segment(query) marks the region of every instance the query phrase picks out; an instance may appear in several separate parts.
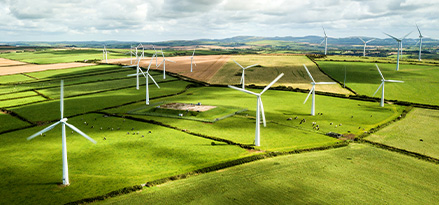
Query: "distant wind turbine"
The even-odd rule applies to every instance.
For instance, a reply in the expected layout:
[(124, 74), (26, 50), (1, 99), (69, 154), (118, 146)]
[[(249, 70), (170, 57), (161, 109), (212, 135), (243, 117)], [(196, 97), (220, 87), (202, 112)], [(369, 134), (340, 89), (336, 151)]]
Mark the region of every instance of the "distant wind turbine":
[(396, 70), (399, 71), (399, 67), (400, 53), (402, 56), (402, 40), (410, 34), (413, 32), (411, 32), (407, 34), (403, 37), (399, 39), (389, 34), (385, 33), (384, 34), (392, 38), (398, 42), (397, 58), (397, 63)]
[(195, 59), (194, 61), (195, 47), (192, 55), (193, 56), (188, 57), (191, 59), (191, 73), (193, 70), (193, 63), (196, 67)]
[(312, 87), (309, 93), (304, 102), (304, 104), (306, 103), (310, 95), (312, 94), (312, 100), (311, 115), (314, 116), (315, 114), (315, 85), (320, 84), (336, 84), (336, 82), (315, 82), (315, 81), (307, 68), (303, 63), (303, 65), (307, 73), (311, 79), (312, 81), (311, 83)]
[(163, 59), (162, 62), (157, 66), (160, 67), (160, 66), (163, 62), (163, 79), (166, 79), (166, 74), (165, 76), (166, 70), (166, 61), (172, 62), (175, 63), (177, 62), (170, 60), (166, 59), (162, 50), (161, 48), (161, 51)]
[(421, 61), (421, 57), (422, 43), (422, 39), (423, 37), (417, 24), (416, 26), (419, 33), (419, 42), (418, 40), (419, 46), (419, 61)]
[(252, 65), (245, 67), (245, 68), (238, 63), (233, 59), (232, 59), (236, 64), (242, 68), (242, 72), (241, 81), (240, 83), (242, 84), (242, 89), (245, 89), (245, 70), (252, 67), (259, 65), (257, 64)]
[(322, 42), (321, 41), (320, 46), (324, 41), (325, 43), (325, 50), (324, 54), (327, 55), (327, 40), (328, 36), (327, 36), (324, 28), (322, 26), (322, 28), (324, 32), (324, 38)]
[(389, 82), (404, 83), (404, 81), (392, 80), (386, 80), (382, 74), (377, 64), (375, 64), (382, 79), (381, 80), (382, 82), (376, 91), (373, 95), (373, 96), (377, 93), (380, 88), (382, 88), (382, 92), (380, 106), (383, 107), (384, 107), (384, 90), (385, 82)]
[(260, 116), (262, 112), (262, 115), (264, 127), (266, 126), (265, 116), (264, 111), (261, 95), (265, 92), (275, 83), (285, 74), (283, 73), (282, 72), (279, 76), (263, 89), (262, 92), (258, 93), (254, 93), (254, 92), (239, 88), (229, 85), (228, 87), (236, 90), (257, 96), (257, 100), (256, 117), (256, 121), (255, 140), (255, 146), (260, 146)]
[(107, 58), (107, 54), (108, 52), (106, 48), (106, 45), (104, 45), (103, 52), (103, 59), (105, 59), (105, 63), (108, 63)]
[(367, 56), (366, 55), (366, 44), (376, 39), (367, 40), (369, 41), (364, 41), (362, 38), (358, 37), (364, 44), (363, 53), (363, 57)]

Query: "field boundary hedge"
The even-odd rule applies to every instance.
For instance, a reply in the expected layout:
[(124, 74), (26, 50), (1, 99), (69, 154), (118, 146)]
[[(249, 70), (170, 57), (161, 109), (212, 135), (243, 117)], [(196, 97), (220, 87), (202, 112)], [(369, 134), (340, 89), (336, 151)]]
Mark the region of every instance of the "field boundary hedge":
[(292, 151), (284, 152), (267, 152), (242, 158), (221, 163), (211, 166), (199, 169), (182, 174), (172, 176), (151, 181), (149, 181), (144, 184), (127, 187), (99, 196), (87, 198), (72, 202), (66, 204), (70, 205), (88, 203), (104, 200), (108, 198), (130, 193), (136, 191), (143, 189), (143, 187), (152, 187), (172, 181), (183, 179), (201, 174), (207, 173), (224, 169), (248, 163), (264, 159), (287, 155), (298, 154), (308, 152), (317, 151), (321, 151), (343, 147), (347, 146), (349, 143), (345, 141), (333, 145), (325, 146), (314, 148), (301, 149)]

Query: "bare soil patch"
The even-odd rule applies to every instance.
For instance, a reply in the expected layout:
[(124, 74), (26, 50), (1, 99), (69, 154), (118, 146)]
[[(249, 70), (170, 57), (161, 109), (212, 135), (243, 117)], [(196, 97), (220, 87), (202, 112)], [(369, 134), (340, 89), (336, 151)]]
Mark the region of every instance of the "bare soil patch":
[(216, 108), (216, 106), (201, 105), (195, 104), (176, 103), (167, 103), (169, 104), (161, 105), (160, 104), (160, 108), (167, 109), (180, 110), (187, 111), (185, 110), (194, 111), (198, 111), (202, 112), (210, 110)]
[[(166, 71), (179, 74), (196, 80), (207, 82), (222, 68), (225, 63), (229, 60), (230, 56), (226, 55), (216, 55), (196, 56), (196, 54), (194, 58), (196, 65), (197, 66), (193, 65), (193, 72), (190, 72), (191, 65), (191, 61), (189, 56), (170, 57), (166, 57), (166, 59), (176, 61), (176, 63), (166, 62)], [(129, 57), (124, 59), (112, 59), (108, 60), (108, 63), (126, 65), (130, 65), (131, 61)], [(150, 62), (150, 58), (146, 58), (140, 61), (140, 66), (143, 68), (147, 68)], [(154, 59), (150, 69), (155, 70), (163, 70), (163, 64), (158, 68), (156, 68), (156, 60)], [(160, 56), (157, 61), (159, 65), (163, 58)], [(133, 58), (133, 65), (135, 61)]]
[(29, 64), (17, 61), (13, 61), (8, 59), (4, 59), (0, 58), (0, 75), (6, 75), (22, 73), (26, 73), (40, 71), (49, 70), (60, 69), (64, 69), (78, 67), (91, 66), (96, 64), (88, 63), (69, 63), (49, 64), (43, 65)]

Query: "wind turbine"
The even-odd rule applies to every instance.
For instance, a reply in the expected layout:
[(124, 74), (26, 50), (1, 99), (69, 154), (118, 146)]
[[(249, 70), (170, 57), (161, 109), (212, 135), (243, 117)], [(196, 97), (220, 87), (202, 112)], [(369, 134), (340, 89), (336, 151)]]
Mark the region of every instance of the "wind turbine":
[(245, 70), (252, 67), (259, 65), (257, 64), (252, 65), (245, 67), (245, 68), (238, 63), (233, 59), (232, 59), (236, 64), (242, 68), (242, 74), (240, 83), (242, 84), (242, 89), (245, 89)]
[[(159, 86), (153, 78), (149, 73), (149, 72), (153, 58), (155, 55), (154, 53), (152, 57), (146, 72), (146, 74), (141, 70), (139, 66), (138, 65), (137, 70), (138, 72), (135, 74), (131, 74), (127, 76), (137, 76), (137, 80), (138, 78), (138, 76), (142, 74), (145, 77), (146, 81), (146, 105), (149, 105), (149, 84), (148, 79), (151, 78), (151, 79), (155, 84), (158, 88), (160, 88)], [(139, 65), (139, 63), (137, 64)], [(139, 72), (140, 70), (140, 74)], [(140, 63), (140, 60), (139, 61)]]
[(320, 44), (321, 45), (324, 41), (325, 43), (325, 56), (327, 53), (327, 37), (329, 36), (327, 36), (324, 28), (322, 26), (324, 33), (324, 38)]
[(156, 68), (158, 68), (158, 61), (157, 56), (158, 58), (157, 50), (156, 50), (154, 45), (153, 44), (154, 53), (155, 51), (156, 61)]
[(163, 62), (163, 69), (164, 67), (163, 72), (163, 79), (166, 79), (165, 75), (166, 67), (165, 69), (166, 65), (166, 61), (172, 62), (175, 63), (177, 62), (170, 60), (166, 59), (162, 50), (161, 48), (161, 51), (163, 59), (162, 62), (157, 66), (160, 67), (160, 66)]
[[(131, 74), (127, 75), (127, 77), (134, 76), (136, 76), (136, 89), (139, 90), (139, 76), (140, 76), (139, 72), (140, 72), (144, 73), (143, 72), (140, 67), (140, 63), (141, 57), (138, 57), (137, 60), (136, 74)], [(148, 68), (148, 70), (151, 65), (151, 63), (154, 58), (155, 54), (154, 53), (152, 57), (149, 65)], [(131, 66), (127, 66), (125, 67), (129, 67)]]
[(106, 45), (104, 45), (103, 52), (103, 59), (105, 59), (105, 63), (108, 63), (107, 58), (107, 53), (108, 53), (106, 49)]
[(419, 61), (421, 61), (421, 57), (422, 43), (422, 39), (423, 37), (418, 26), (416, 24), (417, 29), (419, 33), (419, 42), (418, 40), (419, 46)]
[(389, 82), (404, 83), (404, 81), (392, 80), (386, 80), (382, 74), (377, 64), (375, 64), (377, 68), (379, 73), (382, 78), (381, 80), (382, 82), (376, 91), (373, 95), (374, 96), (382, 86), (382, 92), (380, 106), (383, 107), (384, 107), (384, 90), (385, 82)]
[(261, 99), (261, 95), (265, 92), (275, 83), (285, 74), (283, 73), (282, 72), (279, 76), (263, 89), (262, 92), (258, 93), (254, 93), (254, 92), (239, 88), (230, 85), (227, 87), (240, 91), (257, 96), (257, 100), (256, 117), (256, 121), (255, 140), (255, 146), (260, 146), (260, 115), (262, 112), (262, 115), (264, 127), (266, 127), (266, 124), (264, 111), (263, 104)]
[(397, 58), (397, 63), (396, 70), (399, 71), (399, 66), (400, 54), (400, 52), (402, 56), (402, 40), (406, 37), (411, 33), (413, 33), (411, 32), (407, 34), (404, 37), (399, 39), (389, 34), (385, 33), (384, 34), (392, 38), (398, 42)]
[(192, 63), (193, 65), (194, 63), (196, 67), (195, 59), (194, 61), (195, 47), (192, 55), (193, 56), (188, 57), (191, 59), (191, 73), (193, 69)]
[(27, 138), (27, 140), (30, 140), (54, 128), (57, 124), (62, 124), (62, 149), (63, 171), (63, 185), (67, 186), (71, 183), (69, 183), (68, 170), (67, 155), (66, 134), (65, 126), (67, 125), (69, 127), (74, 131), (81, 135), (90, 141), (96, 144), (96, 141), (91, 138), (74, 126), (66, 122), (68, 118), (64, 118), (63, 113), (64, 109), (63, 96), (63, 80), (61, 80), (60, 106), (61, 118), (58, 122), (57, 122), (42, 130), (38, 132)]
[(320, 84), (337, 84), (334, 82), (315, 82), (315, 81), (307, 68), (304, 64), (303, 65), (305, 69), (312, 81), (311, 83), (312, 87), (309, 93), (304, 102), (304, 104), (306, 103), (308, 99), (312, 92), (312, 100), (311, 115), (314, 116), (315, 114), (315, 85)]
[(365, 56), (366, 52), (366, 44), (376, 39), (371, 39), (367, 41), (364, 41), (362, 38), (358, 37), (364, 44), (363, 55), (364, 58), (366, 55)]

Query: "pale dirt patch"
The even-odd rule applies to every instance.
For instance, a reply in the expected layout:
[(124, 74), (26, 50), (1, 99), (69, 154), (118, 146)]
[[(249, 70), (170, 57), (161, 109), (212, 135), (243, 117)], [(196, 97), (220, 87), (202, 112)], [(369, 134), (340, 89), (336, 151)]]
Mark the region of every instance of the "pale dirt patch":
[[(194, 58), (196, 65), (197, 66), (193, 65), (193, 72), (190, 72), (191, 65), (191, 61), (190, 56), (166, 57), (166, 59), (176, 61), (176, 63), (166, 62), (166, 71), (179, 74), (196, 80), (207, 82), (222, 68), (225, 63), (229, 60), (230, 56), (226, 55), (214, 55), (196, 56), (196, 54)], [(127, 65), (131, 65), (131, 61), (129, 57), (124, 59), (109, 59), (107, 63), (116, 64)], [(144, 57), (146, 58), (141, 60), (140, 65), (143, 68), (147, 68), (151, 59), (150, 57)], [(151, 70), (163, 70), (163, 63), (160, 67), (156, 68), (156, 59), (154, 58), (151, 66)], [(164, 58), (160, 57), (157, 60), (157, 64), (160, 64)], [(133, 57), (133, 65), (135, 64), (135, 60)]]
[(18, 61), (16, 61), (8, 59), (0, 58), (0, 67), (6, 67), (11, 66), (22, 65), (26, 64), (26, 63)]
[(198, 111), (202, 112), (210, 110), (216, 108), (216, 106), (200, 105), (195, 104), (177, 103), (167, 103), (169, 104), (161, 105), (160, 104), (160, 108), (167, 109), (180, 110), (187, 111), (185, 110), (194, 111)]
[(51, 64), (39, 65), (33, 64), (29, 64), (23, 63), (25, 64), (18, 64), (11, 66), (0, 66), (0, 75), (6, 75), (22, 73), (26, 73), (40, 71), (48, 70), (63, 69), (79, 67), (90, 66), (96, 65), (97, 64), (87, 63), (67, 63)]

